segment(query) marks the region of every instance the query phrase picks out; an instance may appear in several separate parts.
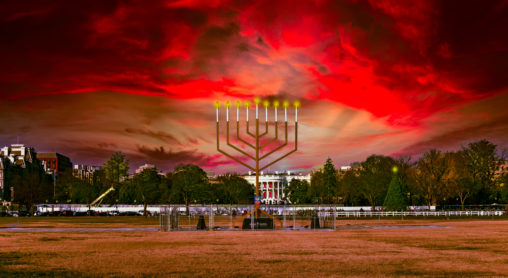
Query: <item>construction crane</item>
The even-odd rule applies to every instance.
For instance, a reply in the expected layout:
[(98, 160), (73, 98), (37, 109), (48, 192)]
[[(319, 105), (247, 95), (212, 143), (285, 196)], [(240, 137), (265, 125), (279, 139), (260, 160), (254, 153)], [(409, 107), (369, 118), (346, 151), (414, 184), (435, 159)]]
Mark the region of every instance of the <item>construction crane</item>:
[(99, 206), (104, 198), (105, 197), (111, 192), (115, 190), (115, 189), (112, 185), (109, 189), (102, 194), (96, 199), (92, 202), (90, 203), (89, 207), (95, 206), (95, 207)]

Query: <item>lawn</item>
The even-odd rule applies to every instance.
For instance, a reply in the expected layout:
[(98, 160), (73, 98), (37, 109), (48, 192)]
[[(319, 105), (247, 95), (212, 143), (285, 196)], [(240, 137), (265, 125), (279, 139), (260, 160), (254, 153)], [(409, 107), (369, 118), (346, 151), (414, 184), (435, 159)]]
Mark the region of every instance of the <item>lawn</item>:
[[(236, 277), (261, 277), (370, 276), (500, 276), (508, 274), (508, 220), (438, 220), (434, 219), (404, 220), (365, 220), (338, 220), (338, 231), (216, 231), (186, 232), (118, 232), (13, 232), (0, 229), (0, 276), (97, 277), (155, 277), (178, 276)], [(16, 226), (33, 227), (155, 227), (158, 223), (157, 218), (130, 217), (60, 217), (56, 218), (4, 218), (0, 220), (0, 227)], [(399, 226), (399, 229), (365, 229), (360, 226)], [(417, 229), (413, 226), (441, 226), (446, 228)]]

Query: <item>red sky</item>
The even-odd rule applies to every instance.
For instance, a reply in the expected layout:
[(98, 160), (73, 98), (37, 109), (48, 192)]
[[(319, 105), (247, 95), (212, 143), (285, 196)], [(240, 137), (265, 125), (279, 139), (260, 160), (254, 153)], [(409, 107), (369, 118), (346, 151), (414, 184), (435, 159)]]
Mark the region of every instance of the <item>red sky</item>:
[(372, 154), (417, 156), (430, 148), (453, 150), (473, 140), (486, 138), (504, 148), (508, 146), (508, 1), (210, 1), (6, 1), (0, 8), (1, 61), (0, 74), (0, 146), (15, 143), (17, 139), (39, 151), (57, 151), (70, 157), (74, 163), (101, 164), (116, 150), (126, 153), (133, 168), (145, 163), (151, 163), (166, 171), (179, 163), (197, 163), (208, 171), (223, 172), (231, 171), (246, 172), (245, 168), (218, 154), (215, 149), (215, 100), (247, 100), (257, 96), (274, 100), (299, 100), (303, 103), (299, 113), (299, 151), (269, 170), (308, 169), (321, 165), (330, 156), (338, 166), (361, 160)]

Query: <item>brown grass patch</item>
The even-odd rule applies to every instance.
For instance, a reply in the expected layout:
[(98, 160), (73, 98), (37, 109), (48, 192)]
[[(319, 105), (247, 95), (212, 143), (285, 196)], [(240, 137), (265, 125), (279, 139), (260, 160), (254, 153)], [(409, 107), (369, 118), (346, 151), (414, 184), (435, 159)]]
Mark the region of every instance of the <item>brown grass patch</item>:
[[(375, 220), (371, 223), (361, 219), (357, 224), (353, 222), (346, 223), (352, 225), (392, 226), (397, 225), (437, 225), (453, 227), (446, 229), (345, 229), (332, 232), (316, 231), (219, 231), (193, 232), (80, 232), (66, 233), (30, 232), (8, 232), (0, 230), (0, 272), (3, 276), (26, 277), (34, 273), (41, 276), (58, 277), (170, 277), (192, 276), (223, 277), (362, 276), (502, 276), (508, 274), (508, 253), (504, 249), (508, 244), (508, 221), (450, 221), (428, 220), (422, 221)], [(103, 223), (112, 227), (124, 227), (127, 223)], [(93, 225), (80, 220), (75, 226)], [(67, 227), (73, 227), (70, 220), (66, 220)], [(132, 225), (147, 225), (140, 223)]]

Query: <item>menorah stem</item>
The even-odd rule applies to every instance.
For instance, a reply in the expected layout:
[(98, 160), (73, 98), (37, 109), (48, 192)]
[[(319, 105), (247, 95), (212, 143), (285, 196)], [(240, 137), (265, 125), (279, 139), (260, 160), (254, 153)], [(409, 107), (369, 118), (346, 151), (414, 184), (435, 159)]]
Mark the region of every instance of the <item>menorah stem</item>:
[[(259, 120), (260, 119), (256, 118), (256, 163), (256, 196), (259, 196), (259, 137)], [(259, 217), (258, 213), (259, 209), (259, 204), (255, 203), (256, 208), (255, 217), (257, 218)]]

